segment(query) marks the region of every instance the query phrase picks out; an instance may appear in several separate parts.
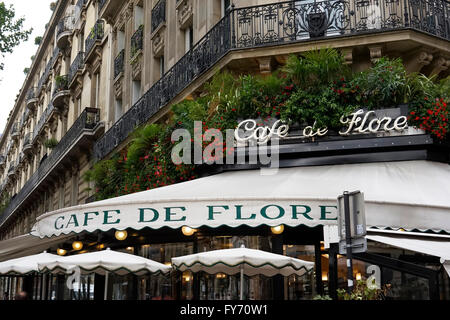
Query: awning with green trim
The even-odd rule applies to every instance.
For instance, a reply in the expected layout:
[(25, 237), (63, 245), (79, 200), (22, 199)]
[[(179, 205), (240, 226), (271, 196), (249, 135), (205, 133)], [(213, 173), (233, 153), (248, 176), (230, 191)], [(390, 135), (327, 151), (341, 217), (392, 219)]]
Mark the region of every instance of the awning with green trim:
[(242, 272), (246, 275), (251, 276), (261, 274), (270, 277), (279, 274), (286, 276), (295, 274), (300, 276), (314, 269), (314, 262), (306, 261), (287, 256), (281, 255), (259, 250), (242, 247), (240, 248), (235, 248), (210, 251), (172, 258), (172, 267), (180, 271), (184, 271), (188, 270), (194, 272), (204, 271), (210, 274), (222, 273), (233, 275)]
[(344, 190), (351, 191), (359, 190), (364, 193), (365, 201), (366, 222), (369, 227), (414, 230), (450, 231), (450, 168), (447, 164), (427, 161), (400, 161), (398, 162), (385, 162), (284, 168), (273, 171), (250, 170), (227, 172), (190, 181), (101, 201), (61, 209), (39, 216), (31, 234), (41, 237), (49, 237), (64, 234), (97, 231), (150, 228), (155, 229), (166, 227), (177, 229), (186, 226), (196, 228), (204, 226), (215, 228), (222, 226), (238, 227), (244, 225), (255, 227), (263, 225), (272, 226), (283, 224), (289, 226), (312, 226), (336, 224), (337, 212), (337, 198)]

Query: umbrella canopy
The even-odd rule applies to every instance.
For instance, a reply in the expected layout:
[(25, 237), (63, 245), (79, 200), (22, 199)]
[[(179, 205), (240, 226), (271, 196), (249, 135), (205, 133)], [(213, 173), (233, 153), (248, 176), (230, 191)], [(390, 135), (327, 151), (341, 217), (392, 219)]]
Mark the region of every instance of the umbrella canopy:
[(60, 257), (57, 255), (51, 254), (44, 251), (43, 253), (23, 257), (9, 260), (0, 263), (0, 274), (3, 275), (26, 275), (26, 274), (39, 271), (38, 266), (39, 263), (51, 263), (55, 261)]
[(242, 247), (239, 248), (216, 250), (194, 254), (172, 258), (172, 263), (173, 267), (181, 271), (190, 270), (193, 272), (204, 271), (211, 274), (222, 272), (230, 275), (242, 272), (249, 276), (260, 274), (267, 276), (273, 276), (279, 274), (286, 276), (293, 274), (301, 275), (313, 269), (314, 263), (286, 256), (258, 250)]
[(39, 263), (39, 271), (50, 271), (54, 273), (65, 272), (70, 272), (78, 267), (84, 273), (89, 273), (93, 272), (104, 275), (110, 272), (122, 275), (128, 274), (130, 273), (138, 275), (163, 273), (164, 274), (171, 271), (171, 267), (140, 256), (114, 251), (108, 248), (107, 250), (81, 254), (65, 257), (59, 257), (55, 262), (55, 260), (42, 263)]

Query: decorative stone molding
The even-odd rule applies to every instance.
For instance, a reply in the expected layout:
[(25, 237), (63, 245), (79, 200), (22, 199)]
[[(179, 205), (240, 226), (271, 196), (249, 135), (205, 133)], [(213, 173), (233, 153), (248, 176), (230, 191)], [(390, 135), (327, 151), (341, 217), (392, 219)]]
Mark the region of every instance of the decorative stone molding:
[(154, 57), (159, 57), (163, 55), (164, 54), (165, 38), (165, 33), (166, 27), (164, 23), (163, 25), (158, 28), (154, 33), (151, 38)]
[(267, 74), (272, 72), (273, 66), (273, 61), (272, 57), (260, 57), (262, 58), (257, 58), (257, 60), (259, 64), (260, 73), (263, 74)]
[(441, 56), (436, 59), (434, 59), (430, 66), (431, 66), (432, 70), (431, 69), (430, 75), (439, 75), (440, 72), (447, 70), (450, 66), (450, 58), (444, 57)]
[(353, 62), (353, 48), (342, 48), (341, 51), (341, 53), (344, 58), (344, 64), (351, 65)]
[(185, 29), (192, 25), (193, 17), (193, 9), (192, 0), (182, 0), (177, 3), (176, 7), (177, 15), (178, 20), (180, 29)]
[(405, 67), (408, 73), (417, 72), (421, 70), (423, 66), (429, 65), (433, 59), (433, 55), (428, 51), (430, 50), (422, 49), (412, 53), (404, 59), (405, 61)]
[(369, 46), (368, 49), (369, 49), (370, 57), (371, 62), (374, 64), (382, 57), (382, 51), (383, 47), (381, 46)]

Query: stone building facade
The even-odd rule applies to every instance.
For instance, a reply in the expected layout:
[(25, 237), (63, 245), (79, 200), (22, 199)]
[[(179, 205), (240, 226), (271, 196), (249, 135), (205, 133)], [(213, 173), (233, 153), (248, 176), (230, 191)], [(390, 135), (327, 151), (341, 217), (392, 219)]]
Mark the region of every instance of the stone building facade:
[(3, 211), (0, 215), (0, 241), (29, 233), (38, 215), (61, 208), (89, 202), (93, 195), (92, 187), (83, 178), (84, 173), (91, 168), (94, 162), (107, 157), (127, 144), (129, 134), (137, 124), (155, 122), (164, 122), (171, 104), (201, 95), (203, 85), (218, 69), (249, 73), (267, 73), (284, 64), (289, 54), (296, 54), (316, 48), (331, 47), (339, 49), (355, 71), (363, 70), (382, 56), (401, 57), (408, 71), (443, 77), (449, 76), (450, 56), (449, 4), (443, 1), (434, 2), (401, 0), (395, 1), (325, 1), (318, 4), (312, 1), (238, 0), (164, 0), (59, 0), (9, 118), (0, 142), (0, 190)]

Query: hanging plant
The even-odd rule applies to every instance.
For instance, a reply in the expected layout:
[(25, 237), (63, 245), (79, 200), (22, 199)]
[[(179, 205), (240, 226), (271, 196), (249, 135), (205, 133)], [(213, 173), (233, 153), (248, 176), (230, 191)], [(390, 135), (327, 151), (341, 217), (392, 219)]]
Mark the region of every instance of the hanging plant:
[(57, 139), (53, 138), (49, 138), (51, 139), (47, 139), (44, 143), (44, 146), (47, 148), (51, 149), (55, 148), (58, 144), (59, 143)]

